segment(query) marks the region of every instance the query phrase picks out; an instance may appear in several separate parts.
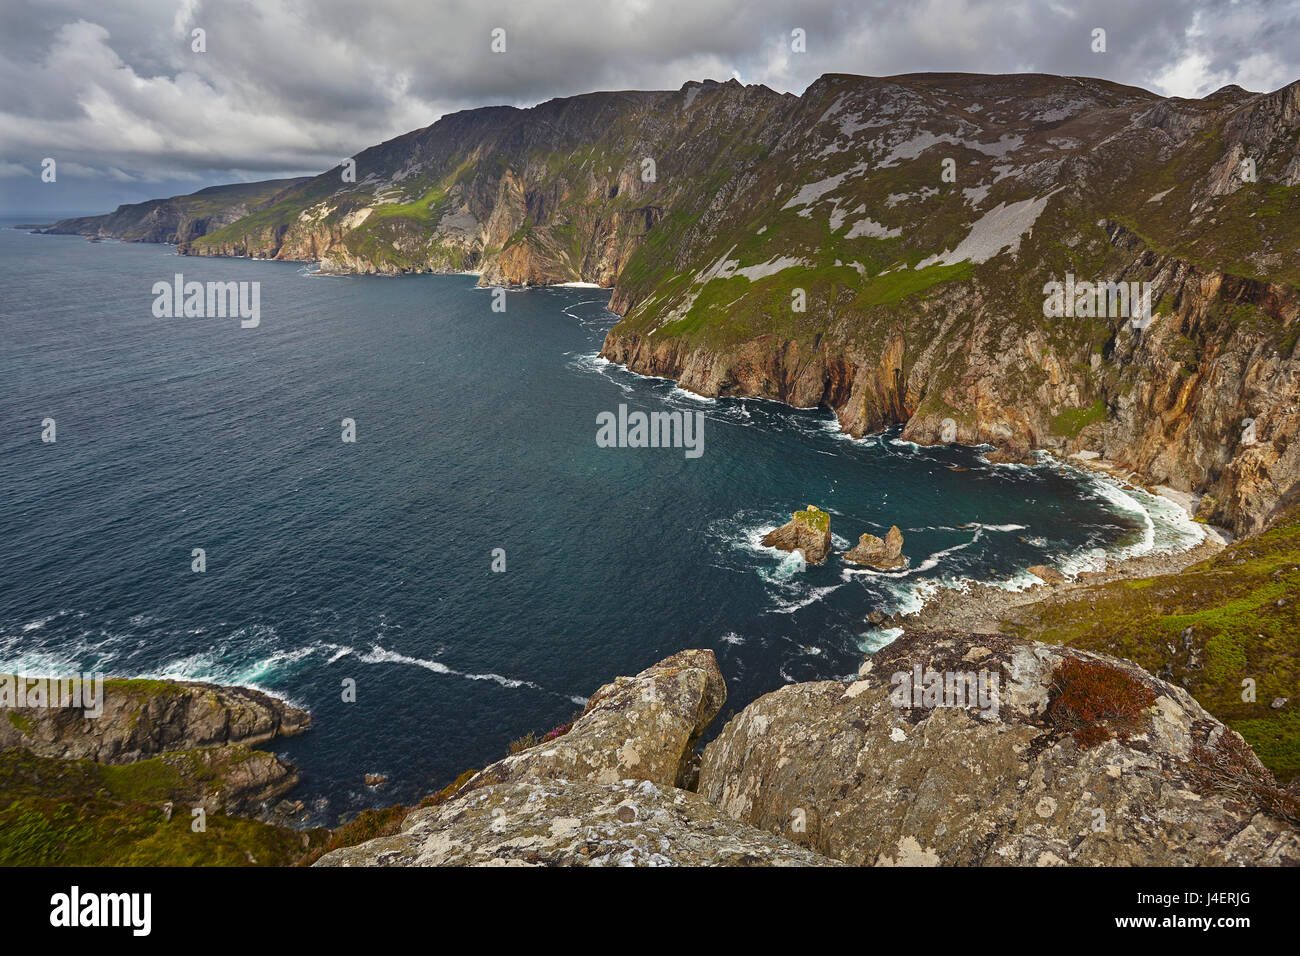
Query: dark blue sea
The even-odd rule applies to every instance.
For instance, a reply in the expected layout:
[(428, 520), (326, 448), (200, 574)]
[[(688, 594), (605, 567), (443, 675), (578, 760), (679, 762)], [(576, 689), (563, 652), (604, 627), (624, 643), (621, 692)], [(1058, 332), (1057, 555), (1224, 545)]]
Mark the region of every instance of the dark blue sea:
[[(306, 264), (178, 257), (170, 246), (88, 241), (0, 230), (0, 670), (169, 677), (255, 685), (311, 710), (315, 722), (308, 734), (275, 745), (304, 771), (300, 796), (323, 824), (362, 808), (410, 801), (504, 755), (512, 738), (564, 724), (599, 685), (687, 647), (714, 648), (730, 686), (725, 716), (786, 682), (845, 677), (890, 636), (867, 625), (866, 614), (915, 606), (929, 589), (968, 579), (1021, 587), (1037, 562), (1078, 571), (1109, 553), (1167, 547), (1197, 533), (1169, 504), (1060, 466), (989, 466), (972, 448), (919, 448), (888, 434), (856, 442), (838, 434), (832, 413), (754, 400), (705, 401), (595, 358), (613, 317), (605, 290), (563, 288), (509, 292), (503, 314), (471, 276), (317, 277)], [(819, 568), (758, 545), (758, 538), (810, 502), (829, 511), (839, 547), (899, 524), (911, 567), (894, 575), (857, 572), (835, 557)], [(188, 280), (260, 282), (260, 326), (246, 329), (234, 318), (155, 318), (152, 285), (180, 273)], [(596, 446), (596, 416), (622, 404), (633, 410), (704, 412), (704, 453)], [(356, 420), (356, 443), (341, 441), (342, 419)], [(190, 570), (194, 548), (206, 550), (206, 572)], [(356, 703), (341, 701), (344, 680), (357, 681)], [(57, 441), (42, 442), (42, 421), (53, 418)], [(365, 773), (387, 774), (388, 785), (366, 788)], [(493, 549), (504, 549), (506, 571), (493, 572)]]

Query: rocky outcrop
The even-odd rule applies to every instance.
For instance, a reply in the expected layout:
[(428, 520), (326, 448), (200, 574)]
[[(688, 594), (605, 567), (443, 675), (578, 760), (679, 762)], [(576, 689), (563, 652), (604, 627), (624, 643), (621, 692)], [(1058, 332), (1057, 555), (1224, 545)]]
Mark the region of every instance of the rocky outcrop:
[(831, 551), (832, 540), (828, 514), (815, 506), (809, 504), (805, 510), (795, 512), (790, 522), (766, 534), (761, 541), (761, 545), (791, 552), (800, 551), (809, 564), (822, 564)]
[[(298, 769), (276, 755), (252, 749), (256, 745), (303, 731), (310, 723), (310, 716), (304, 711), (253, 689), (203, 683), (150, 680), (107, 680), (102, 683), (102, 713), (91, 717), (83, 707), (5, 707), (0, 713), (0, 751), (20, 751), (70, 767), (83, 760), (119, 769), (113, 778), (131, 800), (201, 807), (207, 812), (267, 817), (269, 804), (299, 783)], [(39, 686), (30, 679), (6, 674), (0, 680), (11, 690), (20, 679), (28, 689)], [(82, 689), (82, 702), (94, 708), (94, 691)]]
[(682, 786), (686, 782), (696, 741), (725, 702), (725, 686), (711, 651), (688, 649), (630, 678), (621, 677), (594, 693), (585, 712), (565, 735), (500, 761), (472, 777), (446, 802), (410, 813), (397, 834), (327, 853), (316, 866), (439, 865), (651, 866), (656, 865), (834, 865), (818, 854), (729, 818)]
[(253, 750), (243, 744), (163, 753), (149, 761), (157, 764), (157, 779), (165, 782), (166, 794), (156, 793), (157, 798), (191, 807), (203, 807), (208, 814), (224, 814), (270, 818), (274, 814), (263, 808), (296, 787), (300, 780), (297, 769), (274, 754)]
[(862, 534), (858, 544), (844, 554), (845, 560), (880, 570), (893, 570), (906, 566), (907, 560), (902, 553), (904, 538), (898, 526), (891, 526), (886, 538), (882, 539), (869, 533)]
[(732, 819), (693, 793), (662, 787), (648, 781), (605, 784), (551, 781), (501, 784), (480, 788), (448, 804), (411, 813), (399, 834), (327, 853), (316, 866), (827, 866), (838, 864), (816, 853)]
[(1065, 575), (1057, 569), (1044, 565), (1035, 565), (1027, 568), (1027, 571), (1037, 577), (1043, 582), (1051, 584), (1060, 583), (1066, 580)]
[[(857, 681), (789, 685), (750, 704), (705, 748), (697, 793), (668, 782), (682, 762), (685, 721), (665, 735), (661, 713), (710, 715), (719, 691), (700, 691), (715, 684), (710, 653), (691, 650), (598, 691), (593, 708), (565, 736), (489, 767), (446, 798), (406, 816), (399, 832), (325, 854), (317, 866), (548, 865), (957, 865), (1211, 865), (1300, 863), (1300, 802), (1278, 785), (1240, 738), (1204, 711), (1188, 694), (1119, 659), (996, 636), (925, 634), (901, 638), (864, 665)], [(692, 670), (708, 677), (703, 683), (682, 677)]]
[(311, 719), (308, 713), (254, 689), (205, 683), (144, 680), (108, 680), (103, 682), (103, 712), (99, 717), (87, 718), (83, 709), (52, 707), (5, 708), (8, 719), (0, 719), (0, 749), (20, 746), (40, 756), (67, 759), (87, 759), (106, 764), (129, 763), (166, 752), (240, 744), (253, 747), (279, 736), (295, 735), (308, 727)]
[(698, 793), (729, 815), (848, 863), (883, 865), (1211, 865), (1300, 863), (1297, 803), (1282, 791), (1239, 736), (1210, 716), (1190, 695), (1119, 659), (1000, 637), (923, 634), (900, 638), (863, 666), (859, 681), (791, 684), (750, 704), (705, 748)]
[(646, 781), (669, 788), (683, 785), (691, 768), (695, 745), (725, 702), (727, 690), (712, 650), (689, 650), (678, 653), (632, 677), (620, 677), (592, 694), (582, 715), (565, 735), (520, 752), (486, 768), (466, 783), (460, 792), (524, 780), (563, 780), (610, 784), (623, 780)]

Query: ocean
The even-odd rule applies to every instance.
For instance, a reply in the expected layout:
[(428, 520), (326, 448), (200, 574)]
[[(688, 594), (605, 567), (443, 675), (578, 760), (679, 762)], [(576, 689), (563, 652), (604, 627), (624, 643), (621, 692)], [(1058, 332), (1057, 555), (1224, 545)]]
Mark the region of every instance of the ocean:
[[(1022, 588), (1034, 563), (1075, 571), (1110, 555), (1189, 546), (1201, 533), (1175, 505), (1062, 465), (992, 466), (969, 447), (917, 447), (890, 433), (855, 441), (839, 433), (832, 413), (757, 400), (705, 400), (596, 358), (613, 317), (605, 290), (557, 287), (505, 293), (501, 312), (472, 276), (324, 277), (301, 263), (178, 257), (172, 247), (30, 234), (0, 227), (0, 670), (61, 675), (84, 671), (255, 685), (312, 711), (312, 730), (271, 745), (300, 767), (313, 822), (329, 824), (360, 809), (411, 801), (503, 756), (511, 739), (566, 723), (596, 687), (688, 647), (714, 648), (729, 688), (725, 717), (786, 682), (849, 677), (890, 635), (866, 624), (867, 613), (916, 607), (929, 591), (968, 579)], [(838, 550), (897, 523), (911, 564), (896, 574), (857, 570), (834, 556), (821, 567), (761, 546), (758, 539), (808, 503), (829, 511)], [(260, 322), (246, 329), (236, 317), (156, 318), (154, 285), (181, 273), (186, 281), (259, 282)], [(703, 413), (703, 450), (598, 446), (597, 420), (628, 411)], [(387, 784), (366, 788), (364, 774), (386, 774)], [(343, 701), (344, 682), (355, 681), (356, 701)]]

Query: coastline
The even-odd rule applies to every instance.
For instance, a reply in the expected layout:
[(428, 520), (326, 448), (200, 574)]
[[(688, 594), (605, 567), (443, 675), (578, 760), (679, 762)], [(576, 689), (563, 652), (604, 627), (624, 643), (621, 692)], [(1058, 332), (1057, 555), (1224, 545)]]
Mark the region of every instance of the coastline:
[[(1058, 583), (1046, 581), (1018, 590), (971, 581), (963, 587), (940, 588), (925, 596), (923, 605), (917, 610), (887, 619), (881, 626), (893, 626), (903, 633), (921, 631), (962, 631), (981, 634), (999, 634), (1001, 618), (1012, 608), (1056, 600), (1073, 591), (1118, 580), (1173, 575), (1222, 551), (1234, 538), (1228, 530), (1197, 521), (1206, 534), (1192, 547), (1174, 551), (1153, 551), (1136, 555), (1107, 554), (1103, 567), (1083, 571)], [(1066, 459), (1053, 458), (1063, 465), (1091, 471), (1123, 488), (1139, 489), (1177, 505), (1194, 522), (1200, 496), (1161, 485), (1149, 485), (1140, 481), (1140, 476), (1124, 471), (1100, 456), (1075, 454)]]
[[(1229, 530), (1195, 519), (1201, 496), (1145, 481), (1142, 476), (1092, 452), (1077, 452), (1064, 458), (1047, 449), (1030, 449), (1044, 454), (1033, 467), (1054, 465), (1094, 474), (1120, 490), (1138, 490), (1171, 503), (1204, 531), (1202, 539), (1190, 547), (1174, 550), (1154, 550), (1139, 554), (1106, 553), (1101, 567), (1077, 571), (1058, 583), (1043, 581), (1013, 590), (1002, 584), (990, 584), (967, 579), (959, 586), (932, 586), (912, 591), (920, 607), (871, 620), (862, 636), (864, 650), (868, 657), (909, 632), (960, 631), (983, 634), (999, 633), (999, 619), (1009, 609), (1056, 599), (1074, 590), (1121, 579), (1173, 575), (1220, 552), (1236, 538)], [(641, 379), (672, 382), (677, 391), (703, 401), (718, 402), (716, 397), (701, 395), (674, 378), (637, 372), (625, 364), (598, 354), (597, 358)], [(787, 402), (756, 396), (726, 396), (776, 402), (794, 410), (801, 408)], [(841, 428), (840, 435), (855, 442), (868, 438), (856, 438)]]

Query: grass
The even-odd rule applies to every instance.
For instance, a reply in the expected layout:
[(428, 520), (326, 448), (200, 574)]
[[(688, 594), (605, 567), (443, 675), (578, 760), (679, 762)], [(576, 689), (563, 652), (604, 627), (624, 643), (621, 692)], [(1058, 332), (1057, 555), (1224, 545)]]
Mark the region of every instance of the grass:
[(1088, 408), (1068, 409), (1055, 416), (1051, 420), (1052, 431), (1056, 434), (1075, 439), (1085, 427), (1095, 423), (1105, 421), (1108, 413), (1107, 406), (1102, 399), (1098, 398)]
[(299, 831), (246, 818), (209, 813), (205, 832), (193, 832), (190, 806), (176, 803), (170, 821), (164, 815), (165, 787), (177, 771), (156, 759), (125, 767), (106, 767), (87, 760), (61, 760), (39, 757), (18, 748), (0, 753), (0, 866), (209, 866), (288, 865), (298, 860), (313, 843), (322, 843), (329, 831)]
[(823, 533), (829, 530), (829, 514), (814, 506), (809, 506), (808, 509), (795, 512), (793, 517), (796, 522), (806, 525), (819, 533)]
[(447, 198), (447, 190), (439, 186), (434, 186), (418, 199), (408, 203), (386, 203), (372, 207), (370, 218), (379, 220), (398, 217), (427, 222), (432, 220), (434, 211)]
[[(1300, 522), (1293, 521), (1255, 537), (1236, 542), (1218, 554), (1175, 575), (1107, 583), (1073, 591), (1060, 600), (1014, 608), (1002, 622), (1003, 630), (1029, 639), (1101, 651), (1132, 660), (1154, 674), (1185, 688), (1212, 714), (1241, 734), (1280, 781), (1300, 776), (1300, 649), (1295, 636), (1300, 633)], [(1275, 710), (1272, 701), (1285, 698), (1288, 703)]]
[(867, 307), (896, 304), (909, 297), (926, 291), (941, 283), (953, 281), (965, 281), (973, 275), (974, 267), (970, 262), (964, 261), (949, 265), (935, 265), (919, 269), (901, 269), (879, 275), (869, 280), (859, 295), (856, 304)]

